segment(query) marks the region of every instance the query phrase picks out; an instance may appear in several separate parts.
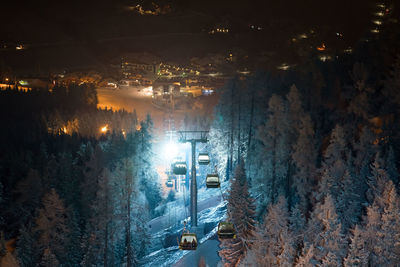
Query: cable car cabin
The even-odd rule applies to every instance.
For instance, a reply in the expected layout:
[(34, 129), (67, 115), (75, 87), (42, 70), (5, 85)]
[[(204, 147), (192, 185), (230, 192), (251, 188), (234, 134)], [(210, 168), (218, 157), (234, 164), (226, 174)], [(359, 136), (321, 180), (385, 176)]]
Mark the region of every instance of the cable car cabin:
[(173, 181), (171, 180), (167, 180), (166, 185), (166, 186), (170, 188), (173, 187)]
[(199, 153), (198, 160), (199, 165), (208, 165), (210, 163), (210, 159), (208, 154), (206, 153)]
[(218, 174), (208, 174), (206, 178), (206, 187), (209, 188), (219, 188), (220, 186), (220, 180)]
[(217, 233), (219, 238), (222, 239), (229, 239), (236, 238), (236, 232), (233, 223), (227, 222), (220, 222), (218, 225), (218, 229)]
[(179, 245), (179, 249), (184, 250), (196, 250), (197, 246), (197, 237), (195, 233), (183, 233), (181, 236), (180, 242)]
[(186, 163), (187, 162), (176, 162), (172, 164), (172, 169), (174, 174), (177, 175), (186, 175), (187, 170)]

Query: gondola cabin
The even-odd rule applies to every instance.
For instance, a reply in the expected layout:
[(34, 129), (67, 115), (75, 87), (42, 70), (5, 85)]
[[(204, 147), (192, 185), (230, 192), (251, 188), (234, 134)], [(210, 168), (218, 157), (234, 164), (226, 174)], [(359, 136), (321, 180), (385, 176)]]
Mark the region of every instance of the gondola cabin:
[(220, 186), (220, 180), (218, 174), (208, 174), (206, 178), (206, 187), (209, 188), (219, 188)]
[(199, 165), (208, 165), (210, 163), (210, 159), (208, 154), (206, 153), (199, 153), (198, 160)]
[(236, 232), (233, 223), (227, 222), (220, 222), (218, 225), (218, 229), (217, 233), (219, 238), (222, 239), (229, 239), (236, 238)]
[(173, 181), (171, 180), (167, 180), (166, 185), (167, 187), (172, 188), (173, 186)]
[(183, 233), (181, 236), (179, 245), (179, 249), (184, 250), (196, 250), (197, 246), (197, 237), (195, 233)]
[(178, 175), (186, 175), (187, 169), (186, 162), (184, 162), (178, 161), (180, 162), (176, 162), (172, 164), (172, 166), (173, 174)]

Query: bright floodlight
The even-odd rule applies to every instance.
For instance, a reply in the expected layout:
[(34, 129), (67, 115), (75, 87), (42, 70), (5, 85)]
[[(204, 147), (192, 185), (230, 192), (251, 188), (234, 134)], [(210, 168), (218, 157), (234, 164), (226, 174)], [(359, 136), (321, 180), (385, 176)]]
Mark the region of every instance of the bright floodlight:
[(169, 142), (164, 145), (164, 149), (163, 153), (165, 158), (170, 159), (172, 159), (171, 160), (177, 156), (178, 152), (178, 148), (176, 143), (172, 142)]

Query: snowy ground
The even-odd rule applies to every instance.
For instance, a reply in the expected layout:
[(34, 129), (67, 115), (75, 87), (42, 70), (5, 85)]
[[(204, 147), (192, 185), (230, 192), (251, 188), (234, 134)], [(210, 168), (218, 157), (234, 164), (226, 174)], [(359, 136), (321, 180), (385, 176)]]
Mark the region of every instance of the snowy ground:
[[(214, 261), (219, 261), (217, 248), (219, 243), (215, 237), (217, 229), (218, 222), (222, 220), (225, 216), (226, 210), (226, 201), (221, 201), (221, 193), (220, 189), (203, 189), (198, 192), (198, 204), (199, 209), (198, 218), (198, 223), (201, 228), (206, 228), (207, 232), (200, 238), (199, 246), (196, 251), (181, 251), (178, 247), (178, 241), (170, 243), (170, 246), (165, 247), (164, 241), (168, 235), (173, 239), (179, 236), (182, 232), (184, 220), (188, 221), (190, 219), (185, 217), (185, 213), (182, 206), (182, 198), (170, 203), (171, 207), (180, 207), (174, 210), (170, 208), (171, 214), (167, 214), (160, 219), (160, 217), (152, 220), (152, 229), (158, 228), (158, 224), (167, 225), (168, 221), (171, 216), (177, 216), (174, 218), (183, 218), (171, 223), (170, 227), (164, 227), (159, 231), (153, 230), (150, 253), (141, 260), (141, 265), (150, 267), (157, 266), (196, 266), (200, 256), (204, 254), (211, 254), (208, 258)], [(203, 203), (208, 203), (209, 198), (214, 200), (210, 208), (208, 204), (201, 209)], [(222, 191), (226, 192), (229, 184), (226, 182), (222, 184)], [(207, 246), (203, 246), (206, 242)]]

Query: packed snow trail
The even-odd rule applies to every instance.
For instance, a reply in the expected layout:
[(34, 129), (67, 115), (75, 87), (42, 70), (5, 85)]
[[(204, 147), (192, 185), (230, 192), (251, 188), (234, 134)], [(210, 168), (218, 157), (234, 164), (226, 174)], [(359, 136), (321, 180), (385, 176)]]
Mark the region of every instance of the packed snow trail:
[[(178, 240), (168, 247), (164, 248), (164, 241), (166, 237), (178, 237), (182, 233), (183, 221), (189, 219), (184, 217), (183, 208), (181, 214), (179, 214), (179, 223), (168, 227), (163, 227), (167, 225), (169, 216), (168, 214), (156, 218), (149, 222), (150, 230), (152, 236), (150, 253), (141, 260), (141, 266), (153, 267), (174, 266), (197, 266), (197, 261), (203, 256), (209, 266), (216, 266), (220, 260), (218, 253), (219, 247), (219, 242), (216, 235), (218, 223), (225, 217), (226, 211), (226, 201), (223, 201), (219, 192), (214, 190), (207, 189), (205, 190), (199, 190), (199, 197), (198, 208), (199, 206), (198, 219), (199, 225), (205, 225), (212, 226), (209, 232), (200, 238), (197, 250), (193, 251), (182, 251), (178, 249)], [(222, 186), (222, 190), (226, 191), (228, 184), (226, 181)], [(176, 203), (179, 203), (179, 198)]]

